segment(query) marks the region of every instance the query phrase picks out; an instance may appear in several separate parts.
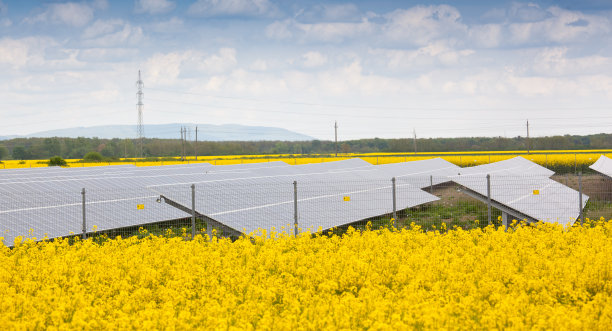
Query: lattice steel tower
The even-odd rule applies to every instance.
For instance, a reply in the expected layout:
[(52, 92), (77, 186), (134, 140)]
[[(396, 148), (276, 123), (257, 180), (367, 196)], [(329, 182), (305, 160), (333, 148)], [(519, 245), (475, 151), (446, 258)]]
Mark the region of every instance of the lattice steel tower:
[(143, 157), (143, 143), (144, 138), (143, 115), (143, 98), (144, 94), (142, 90), (144, 86), (143, 82), (141, 78), (141, 73), (139, 69), (138, 74), (138, 79), (136, 83), (137, 89), (137, 104), (138, 116), (137, 131), (139, 142), (139, 157)]

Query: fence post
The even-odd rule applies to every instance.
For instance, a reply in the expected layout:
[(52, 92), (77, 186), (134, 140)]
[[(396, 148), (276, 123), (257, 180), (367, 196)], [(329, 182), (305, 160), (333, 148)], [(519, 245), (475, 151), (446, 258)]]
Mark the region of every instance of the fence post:
[(487, 174), (486, 179), (487, 177), (487, 200), (488, 218), (488, 225), (491, 225), (491, 195), (490, 178), (490, 174)]
[(575, 152), (575, 175), (577, 172), (577, 155)]
[(393, 207), (393, 217), (396, 221), (397, 219), (396, 200), (396, 179), (394, 176), (392, 179), (392, 189)]
[(578, 175), (579, 187), (579, 214), (580, 224), (583, 224), (583, 218), (582, 199), (582, 174), (580, 171)]
[(86, 240), (85, 239), (87, 238), (86, 231), (86, 193), (85, 188), (82, 188), (81, 195), (82, 193), (82, 239)]
[(430, 193), (433, 194), (433, 175), (430, 175)]
[(296, 238), (298, 235), (298, 209), (297, 190), (297, 181), (295, 181), (293, 182), (294, 190), (294, 234)]
[(192, 241), (195, 237), (196, 233), (196, 220), (195, 201), (195, 184), (193, 184), (191, 185), (192, 205), (192, 218), (191, 222), (192, 230)]

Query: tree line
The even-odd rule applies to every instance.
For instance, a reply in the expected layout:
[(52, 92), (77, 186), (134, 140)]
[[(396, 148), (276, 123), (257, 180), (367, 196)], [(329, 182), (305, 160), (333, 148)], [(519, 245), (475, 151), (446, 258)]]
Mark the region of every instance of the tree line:
[[(197, 154), (201, 156), (222, 155), (300, 154), (334, 154), (337, 149), (339, 153), (402, 153), (415, 151), (415, 141), (409, 138), (391, 139), (375, 138), (343, 141), (336, 146), (335, 142), (318, 140), (293, 142), (287, 141), (203, 141), (196, 143), (192, 141), (184, 143), (177, 139), (145, 139), (143, 145), (144, 157), (172, 157), (181, 156), (184, 150), (186, 155)], [(67, 138), (55, 137), (51, 138), (22, 138), (0, 141), (0, 159), (26, 160), (31, 159), (46, 159), (56, 156), (68, 159), (82, 159), (88, 152), (96, 152), (109, 159), (132, 158), (138, 155), (138, 142), (134, 139)], [(531, 150), (598, 149), (612, 149), (612, 134), (596, 134), (582, 136), (572, 135), (541, 137), (527, 139), (519, 136), (514, 138), (494, 137), (450, 138), (421, 138), (416, 140), (416, 148), (418, 152), (488, 151)]]

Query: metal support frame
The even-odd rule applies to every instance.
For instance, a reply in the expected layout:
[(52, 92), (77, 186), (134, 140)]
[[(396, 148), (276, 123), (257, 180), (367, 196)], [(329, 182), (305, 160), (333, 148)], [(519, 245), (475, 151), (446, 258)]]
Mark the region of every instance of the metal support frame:
[(487, 180), (487, 203), (488, 221), (488, 225), (490, 225), (492, 224), (491, 219), (491, 195), (490, 174), (487, 174), (486, 178)]
[(298, 206), (297, 187), (297, 181), (295, 181), (293, 182), (294, 190), (294, 234), (297, 238), (298, 234)]
[(582, 200), (583, 202), (582, 189), (582, 172), (579, 172), (578, 174), (579, 188), (579, 216), (580, 224), (583, 224), (583, 205)]
[(82, 239), (87, 239), (87, 235), (86, 233), (87, 229), (86, 224), (86, 192), (85, 188), (82, 188), (81, 195), (82, 193)]
[[(516, 217), (531, 223), (536, 223), (539, 221), (532, 217), (522, 213), (518, 211), (508, 207), (493, 200), (491, 200), (491, 206), (499, 210), (508, 214)], [(467, 188), (461, 186), (459, 190), (460, 191), (484, 203), (488, 203), (488, 198), (481, 194)]]
[(195, 184), (192, 184), (191, 186), (192, 200), (192, 224), (191, 222), (192, 228), (192, 241), (195, 237), (196, 233), (196, 220), (195, 201)]
[[(207, 228), (207, 232), (212, 240), (212, 227), (220, 229), (225, 233), (229, 235), (239, 236), (243, 233), (209, 217), (196, 211), (195, 213), (197, 218), (203, 219), (206, 223)], [(158, 202), (163, 202), (169, 205), (186, 213), (190, 214), (192, 213), (192, 209), (182, 205), (168, 198), (163, 195), (159, 195)]]
[(391, 179), (392, 183), (392, 189), (393, 207), (393, 219), (397, 220), (397, 212), (396, 193), (396, 178), (394, 177)]

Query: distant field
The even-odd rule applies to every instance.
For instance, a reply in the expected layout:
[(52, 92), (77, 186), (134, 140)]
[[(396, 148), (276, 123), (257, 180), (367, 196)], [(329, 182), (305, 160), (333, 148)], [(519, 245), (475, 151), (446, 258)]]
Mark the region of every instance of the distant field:
[[(67, 159), (69, 167), (84, 167), (129, 164), (140, 166), (155, 166), (176, 164), (209, 163), (216, 165), (223, 165), (281, 161), (294, 165), (335, 161), (358, 157), (375, 165), (429, 159), (439, 157), (462, 167), (484, 164), (521, 156), (541, 165), (558, 172), (567, 172), (588, 171), (588, 166), (592, 164), (602, 155), (612, 156), (612, 150), (552, 150), (548, 151), (534, 151), (528, 154), (524, 151), (500, 151), (466, 152), (418, 153), (346, 153), (338, 154), (338, 156), (326, 154), (316, 155), (285, 154), (269, 155), (234, 155), (212, 156), (201, 156), (196, 160), (194, 156), (187, 157), (185, 161), (181, 161), (179, 157), (171, 158), (124, 159), (107, 162), (84, 162), (79, 159)], [(48, 160), (8, 160), (0, 163), (0, 169), (47, 167)]]

